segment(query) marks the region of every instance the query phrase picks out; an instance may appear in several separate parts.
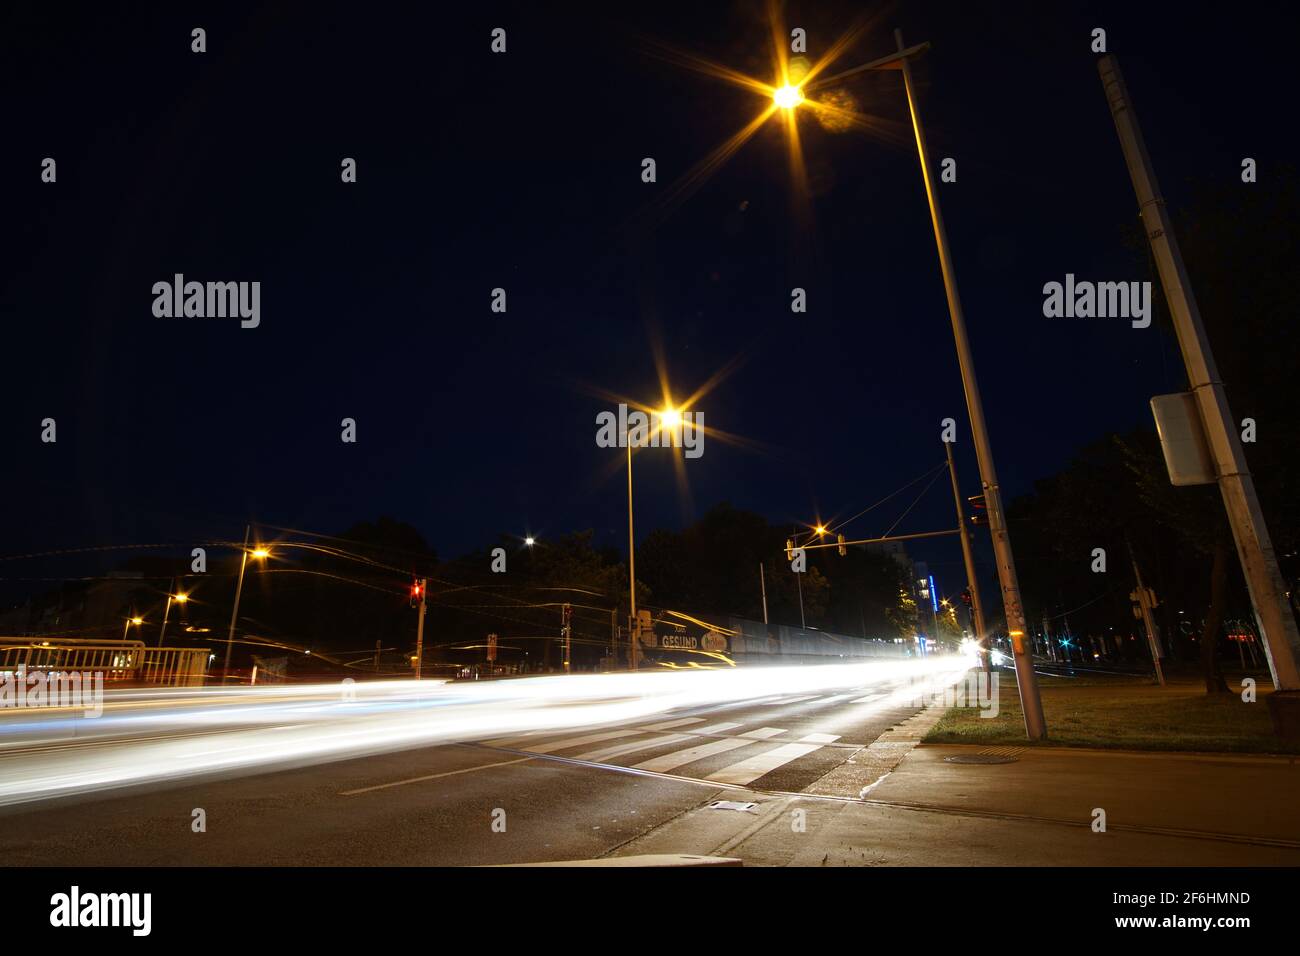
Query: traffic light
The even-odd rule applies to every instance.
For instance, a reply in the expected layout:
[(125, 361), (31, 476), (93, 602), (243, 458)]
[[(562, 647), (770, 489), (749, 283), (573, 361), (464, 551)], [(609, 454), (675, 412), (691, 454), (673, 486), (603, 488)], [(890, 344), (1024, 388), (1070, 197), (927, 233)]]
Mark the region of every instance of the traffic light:
[(409, 603), (412, 608), (417, 607), (421, 602), (424, 596), (421, 583), (418, 580), (413, 582), (410, 592), (410, 599)]
[(962, 602), (968, 607), (972, 605), (972, 596), (969, 588), (962, 590), (960, 597)]
[(988, 525), (987, 505), (984, 495), (968, 496), (968, 505), (975, 513), (970, 516), (971, 523), (977, 526)]
[(785, 549), (786, 560), (789, 561), (793, 559), (793, 550), (794, 544), (792, 539), (786, 538)]
[(837, 534), (838, 548), (837, 548), (839, 556), (844, 556), (848, 553), (845, 544), (845, 537), (843, 533)]
[(571, 605), (566, 603), (562, 605), (562, 623), (566, 628), (570, 625), (572, 618), (572, 609)]

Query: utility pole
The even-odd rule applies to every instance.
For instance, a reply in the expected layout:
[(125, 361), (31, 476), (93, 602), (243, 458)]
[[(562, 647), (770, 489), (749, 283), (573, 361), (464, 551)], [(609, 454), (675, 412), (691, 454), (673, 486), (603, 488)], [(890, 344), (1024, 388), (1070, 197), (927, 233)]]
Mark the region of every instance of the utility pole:
[(417, 643), (415, 669), (415, 680), (422, 680), (423, 651), (424, 626), (427, 603), (426, 601), (427, 579), (420, 578), (417, 585), (419, 601), (418, 610)]
[(223, 669), (223, 683), (228, 680), (229, 674), (234, 634), (240, 601), (242, 593), (242, 587), (248, 555), (248, 544), (252, 526), (246, 525), (246, 532), (243, 546), (241, 550), (241, 561), (236, 594), (229, 627), (227, 646)]
[(627, 444), (628, 527), (629, 531), (629, 589), (630, 595), (629, 668), (634, 671), (638, 669), (638, 627), (636, 601), (635, 560), (635, 546), (633, 520), (632, 450), (632, 444), (630, 439)]
[(169, 615), (169, 613), (175, 591), (175, 578), (173, 578), (170, 585), (162, 623), (160, 628), (160, 632), (158, 642), (158, 647), (162, 648)]
[(983, 608), (974, 561), (971, 541), (963, 506), (950, 443), (944, 442), (954, 495), (954, 500), (966, 574), (968, 582), (967, 588), (971, 598), (971, 605), (977, 641), (980, 647), (981, 665), (986, 672), (991, 671), (991, 662), (983, 616)]
[[(902, 73), (927, 195), (964, 388), (973, 438), (989, 515), (989, 525), (1002, 592), (1004, 612), (1013, 650), (1027, 739), (1038, 740), (1046, 738), (1047, 733), (1037, 681), (1032, 662), (1032, 644), (1026, 641), (1027, 630), (1012, 550), (1003, 510), (999, 486), (954, 271), (911, 74), (909, 56), (900, 56), (899, 62)], [(901, 30), (895, 30), (895, 38), (899, 53), (905, 50)]]
[(1140, 613), (1146, 632), (1157, 679), (1160, 686), (1165, 686), (1166, 683), (1162, 667), (1163, 649), (1158, 639), (1156, 627), (1151, 611), (1154, 604), (1151, 592), (1145, 587), (1132, 545), (1126, 540), (1137, 588), (1129, 597), (1138, 602)]
[(798, 590), (799, 604), (801, 619), (801, 629), (806, 629), (806, 624), (804, 611), (804, 607), (802, 599), (802, 573), (796, 572)]
[(571, 619), (572, 613), (571, 606), (567, 603), (562, 605), (562, 631), (564, 642), (564, 670), (566, 674), (571, 673)]
[(1154, 256), (1186, 368), (1189, 386), (1196, 400), (1200, 421), (1215, 463), (1217, 479), (1248, 588), (1275, 690), (1300, 691), (1300, 632), (1286, 597), (1287, 593), (1238, 434), (1163, 198), (1118, 63), (1112, 55), (1101, 56), (1098, 67), (1139, 205), (1145, 229)]
[(766, 628), (769, 622), (768, 617), (768, 611), (766, 599), (765, 578), (764, 565), (760, 562), (760, 583), (762, 600), (763, 620)]

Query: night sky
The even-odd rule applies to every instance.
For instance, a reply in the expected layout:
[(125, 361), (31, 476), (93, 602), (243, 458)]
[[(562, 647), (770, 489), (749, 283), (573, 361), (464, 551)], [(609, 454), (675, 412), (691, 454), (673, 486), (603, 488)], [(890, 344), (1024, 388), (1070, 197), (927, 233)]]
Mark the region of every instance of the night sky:
[[(763, 3), (656, 4), (378, 5), (73, 7), (54, 3), (8, 4), (0, 28), (5, 80), (3, 342), (0, 382), (0, 555), (103, 545), (159, 543), (238, 536), (247, 520), (329, 533), (386, 514), (415, 525), (443, 558), (491, 544), (499, 532), (545, 536), (594, 527), (599, 545), (627, 546), (622, 453), (595, 446), (595, 418), (615, 394), (657, 402), (656, 342), (678, 399), (733, 362), (735, 368), (692, 409), (745, 445), (706, 439), (704, 457), (686, 463), (689, 497), (678, 486), (668, 451), (636, 456), (637, 532), (680, 526), (721, 500), (783, 522), (846, 518), (943, 461), (939, 420), (956, 417), (965, 495), (979, 491), (951, 331), (899, 74), (868, 75), (846, 85), (882, 133), (828, 132), (806, 113), (798, 121), (813, 194), (808, 219), (796, 215), (783, 131), (775, 119), (680, 203), (665, 203), (679, 177), (764, 108), (760, 96), (669, 62), (660, 44), (771, 81), (773, 57)], [(1089, 45), (1091, 28), (1104, 27), (1125, 74), (1165, 193), (1175, 207), (1190, 178), (1237, 180), (1244, 155), (1268, 168), (1298, 155), (1284, 97), (1294, 66), (1291, 29), (1196, 5), (789, 3), (785, 27), (803, 26), (814, 61), (867, 10), (872, 24), (829, 73), (893, 51), (893, 27), (934, 46), (915, 66), (932, 155), (958, 159), (958, 180), (940, 191), (1005, 497), (1026, 491), (1104, 433), (1149, 422), (1148, 397), (1181, 388), (1181, 360), (1171, 339), (1120, 320), (1044, 319), (1041, 287), (1070, 273), (1092, 280), (1153, 280), (1144, 251), (1124, 245), (1137, 208)], [(237, 319), (154, 318), (152, 285), (179, 272), (199, 281), (261, 281), (261, 327), (243, 330)], [(941, 480), (897, 531), (930, 531), (953, 524), (950, 490)], [(22, 575), (87, 573), (81, 560), (4, 564), (5, 598), (40, 589)], [(912, 493), (845, 529), (860, 537), (884, 532)], [(909, 548), (956, 578), (955, 544)], [(793, 286), (808, 290), (808, 314), (790, 313)], [(507, 29), (507, 54), (489, 51), (491, 29)], [(489, 311), (492, 288), (507, 289), (508, 313)], [(357, 159), (358, 183), (340, 182), (342, 158)], [(358, 443), (340, 442), (342, 418), (357, 420)], [(57, 183), (39, 181), (43, 157), (57, 159)], [(44, 417), (57, 419), (57, 444), (39, 441)], [(208, 53), (190, 52), (194, 26), (206, 28)], [(658, 183), (641, 182), (642, 158), (656, 158)]]

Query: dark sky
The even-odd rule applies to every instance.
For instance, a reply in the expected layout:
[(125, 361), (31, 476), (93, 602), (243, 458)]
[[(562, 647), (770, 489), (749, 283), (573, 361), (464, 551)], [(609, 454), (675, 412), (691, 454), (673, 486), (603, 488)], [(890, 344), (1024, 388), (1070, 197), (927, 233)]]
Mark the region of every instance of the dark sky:
[[(601, 544), (626, 546), (625, 484), (615, 452), (595, 447), (601, 389), (651, 402), (659, 395), (652, 344), (659, 340), (675, 395), (688, 394), (737, 357), (745, 360), (697, 405), (708, 425), (746, 438), (750, 448), (706, 440), (704, 457), (686, 463), (690, 499), (678, 488), (668, 452), (637, 455), (637, 529), (679, 525), (722, 499), (784, 522), (849, 516), (940, 462), (939, 419), (956, 417), (966, 495), (978, 490), (952, 336), (899, 76), (869, 76), (848, 86), (864, 111), (902, 138), (825, 132), (807, 112), (798, 120), (814, 193), (809, 221), (795, 216), (783, 132), (774, 120), (679, 205), (661, 206), (674, 181), (763, 107), (760, 97), (654, 56), (656, 41), (769, 80), (773, 57), (762, 3), (646, 4), (333, 5), (8, 5), (3, 19), (5, 234), (0, 442), (4, 450), (1, 554), (237, 535), (247, 519), (331, 533), (386, 513), (414, 524), (444, 557), (488, 544), (498, 532), (553, 534), (592, 526)], [(1188, 178), (1237, 178), (1243, 155), (1268, 168), (1297, 154), (1288, 116), (1295, 69), (1290, 25), (1239, 16), (1244, 7), (1033, 3), (905, 3), (875, 8), (874, 24), (829, 72), (890, 52), (893, 26), (934, 46), (915, 68), (933, 155), (958, 159), (958, 180), (941, 191), (998, 466), (1009, 497), (1058, 468), (1086, 441), (1149, 421), (1148, 397), (1180, 388), (1178, 351), (1157, 331), (1119, 321), (1044, 319), (1041, 286), (1070, 272), (1100, 281), (1153, 278), (1123, 240), (1137, 210), (1089, 45), (1091, 28), (1103, 26), (1125, 72), (1164, 190), (1176, 205)], [(191, 279), (261, 281), (261, 327), (244, 330), (235, 319), (155, 319), (151, 286), (179, 271)], [(814, 61), (870, 3), (788, 3), (784, 23), (806, 28)], [(951, 495), (940, 482), (898, 530), (950, 527)], [(912, 495), (847, 529), (860, 536), (881, 533)], [(954, 571), (952, 548), (915, 546), (912, 553)], [(790, 314), (791, 287), (807, 288), (809, 313)], [(341, 158), (357, 158), (358, 183), (340, 183)], [(489, 311), (490, 289), (507, 288), (508, 313)], [(359, 443), (340, 442), (341, 418), (357, 419)], [(489, 52), (490, 30), (507, 29), (508, 53)], [(208, 53), (190, 53), (192, 27), (207, 29)], [(42, 418), (57, 419), (58, 444), (40, 443)], [(57, 158), (57, 184), (39, 182), (43, 157)], [(655, 157), (660, 182), (641, 183), (640, 161)], [(0, 577), (38, 572), (9, 562)]]

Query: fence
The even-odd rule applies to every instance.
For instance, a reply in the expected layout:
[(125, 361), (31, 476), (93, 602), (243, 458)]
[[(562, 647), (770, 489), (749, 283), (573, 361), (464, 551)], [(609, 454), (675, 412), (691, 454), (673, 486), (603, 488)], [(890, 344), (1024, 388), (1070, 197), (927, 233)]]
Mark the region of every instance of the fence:
[(166, 686), (198, 686), (204, 683), (210, 651), (206, 648), (148, 648), (142, 642), (61, 638), (46, 640), (27, 637), (0, 637), (0, 672), (103, 672), (105, 682), (124, 682), (154, 684)]

